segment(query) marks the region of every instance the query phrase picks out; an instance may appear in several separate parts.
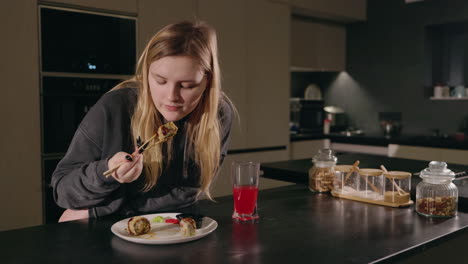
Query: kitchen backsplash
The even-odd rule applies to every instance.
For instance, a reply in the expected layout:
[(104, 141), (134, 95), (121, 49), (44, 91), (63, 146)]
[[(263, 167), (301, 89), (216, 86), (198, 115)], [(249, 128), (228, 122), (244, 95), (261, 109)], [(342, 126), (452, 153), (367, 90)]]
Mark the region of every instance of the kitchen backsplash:
[[(324, 92), (325, 104), (336, 104), (343, 108), (355, 124), (367, 132), (380, 132), (378, 112), (401, 112), (403, 118), (402, 122), (403, 128), (401, 133), (409, 133), (430, 134), (433, 130), (437, 129), (442, 133), (452, 134), (460, 130), (468, 115), (468, 100), (430, 100), (426, 80), (432, 69), (427, 62), (427, 53), (428, 47), (426, 29), (429, 25), (468, 20), (468, 1), (461, 0), (443, 1), (426, 1), (411, 5), (405, 5), (403, 1), (385, 0), (369, 0), (368, 5), (368, 20), (347, 25), (347, 72), (340, 73), (337, 78)], [(467, 54), (459, 54), (466, 57)]]

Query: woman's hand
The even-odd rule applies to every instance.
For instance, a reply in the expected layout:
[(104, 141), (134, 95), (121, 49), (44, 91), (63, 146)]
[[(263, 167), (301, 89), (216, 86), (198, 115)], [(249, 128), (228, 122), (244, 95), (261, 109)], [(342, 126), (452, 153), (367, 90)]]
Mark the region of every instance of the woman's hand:
[(133, 152), (135, 153), (130, 154), (123, 152), (119, 152), (114, 155), (108, 162), (108, 167), (113, 168), (120, 165), (120, 166), (112, 175), (118, 182), (123, 183), (129, 183), (134, 181), (139, 178), (142, 172), (143, 166), (143, 155), (138, 153), (138, 151)]
[(80, 219), (89, 218), (89, 216), (88, 209), (78, 210), (67, 209), (62, 215), (59, 220), (58, 222), (63, 222), (76, 220)]

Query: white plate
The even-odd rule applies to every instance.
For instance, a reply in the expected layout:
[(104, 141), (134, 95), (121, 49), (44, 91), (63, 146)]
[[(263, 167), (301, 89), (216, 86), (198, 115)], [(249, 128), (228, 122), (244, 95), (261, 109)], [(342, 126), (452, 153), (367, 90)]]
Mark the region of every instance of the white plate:
[(151, 224), (151, 231), (147, 234), (136, 236), (130, 235), (127, 230), (127, 225), (129, 218), (117, 222), (111, 227), (111, 231), (117, 236), (125, 240), (137, 243), (146, 244), (171, 244), (187, 242), (199, 239), (211, 233), (216, 229), (218, 225), (216, 221), (208, 217), (204, 217), (203, 220), (202, 227), (196, 230), (195, 236), (186, 237), (181, 234), (179, 225), (168, 223), (157, 223), (150, 221), (157, 216), (176, 218), (177, 213), (162, 213), (160, 214), (155, 214), (141, 215), (149, 220)]

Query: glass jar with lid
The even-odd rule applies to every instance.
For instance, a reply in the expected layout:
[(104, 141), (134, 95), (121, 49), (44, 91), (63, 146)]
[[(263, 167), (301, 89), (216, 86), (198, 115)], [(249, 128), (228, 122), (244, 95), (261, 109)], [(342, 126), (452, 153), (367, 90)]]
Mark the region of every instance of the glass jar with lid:
[(333, 191), (340, 194), (355, 194), (358, 192), (359, 182), (360, 178), (358, 172), (359, 167), (353, 167), (353, 165), (336, 165), (335, 168), (335, 177), (333, 186)]
[(447, 163), (440, 161), (431, 161), (428, 168), (425, 169), (420, 172), (420, 177), (422, 180), (416, 187), (416, 210), (418, 214), (430, 217), (452, 217), (457, 214), (458, 192), (457, 186), (451, 182), (455, 177), (455, 173), (447, 168)]
[(330, 149), (319, 149), (317, 154), (313, 158), (312, 160), (314, 164), (312, 168), (309, 171), (309, 190), (316, 192), (330, 192), (333, 188), (333, 183), (335, 175), (334, 168), (337, 162), (337, 157), (333, 155), (332, 150)]
[(384, 172), (385, 182), (385, 186), (384, 201), (390, 203), (400, 204), (404, 204), (409, 203), (410, 199), (411, 181), (411, 173), (402, 171), (390, 171)]
[(360, 183), (359, 190), (359, 196), (369, 199), (376, 200), (383, 200), (384, 182), (383, 171), (379, 169), (365, 168), (363, 169), (359, 169), (359, 174), (361, 178)]

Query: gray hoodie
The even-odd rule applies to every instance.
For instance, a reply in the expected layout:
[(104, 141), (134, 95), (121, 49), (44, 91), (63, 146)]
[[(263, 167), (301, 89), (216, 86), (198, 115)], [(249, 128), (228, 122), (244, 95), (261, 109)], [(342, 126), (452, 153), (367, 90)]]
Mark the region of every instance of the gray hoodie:
[[(81, 123), (76, 132), (65, 156), (59, 163), (52, 176), (52, 184), (54, 191), (54, 199), (60, 207), (71, 209), (89, 209), (89, 217), (98, 217), (116, 213), (124, 216), (159, 211), (169, 211), (186, 207), (195, 204), (200, 185), (199, 181), (200, 171), (193, 158), (193, 153), (189, 153), (186, 141), (186, 118), (175, 122), (179, 129), (173, 140), (173, 159), (168, 166), (164, 166), (163, 171), (155, 187), (147, 192), (142, 192), (145, 175), (141, 175), (135, 182), (122, 184), (118, 182), (112, 177), (105, 178), (102, 173), (108, 169), (108, 160), (116, 153), (120, 151), (132, 153), (135, 147), (131, 137), (130, 121), (137, 98), (136, 89), (130, 88), (123, 88), (104, 94), (100, 99), (90, 110)], [(233, 111), (231, 106), (223, 99), (220, 104), (219, 116), (221, 124), (221, 148), (220, 165), (227, 153)]]

